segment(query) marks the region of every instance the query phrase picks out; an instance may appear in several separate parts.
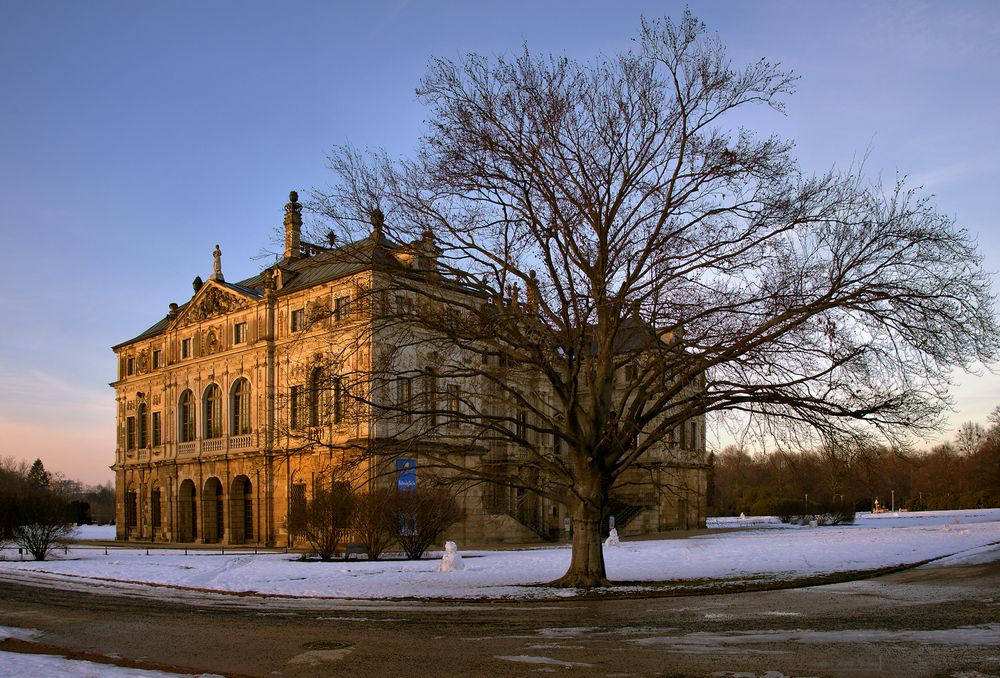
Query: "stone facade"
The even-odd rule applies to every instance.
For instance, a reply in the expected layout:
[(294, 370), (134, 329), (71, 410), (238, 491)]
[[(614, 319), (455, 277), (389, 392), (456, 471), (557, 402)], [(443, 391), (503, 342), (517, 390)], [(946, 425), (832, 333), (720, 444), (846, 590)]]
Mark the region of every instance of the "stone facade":
[[(300, 241), (301, 211), (294, 192), (286, 208), (284, 259), (255, 277), (228, 284), (222, 274), (221, 249), (216, 245), (212, 275), (204, 283), (197, 277), (192, 298), (180, 307), (172, 303), (166, 317), (135, 338), (113, 347), (118, 359), (118, 379), (111, 384), (116, 393), (117, 441), (115, 454), (117, 539), (140, 541), (272, 545), (294, 544), (286, 526), (291, 504), (305, 498), (318, 475), (343, 465), (348, 450), (393, 432), (394, 423), (381, 421), (370, 410), (339, 417), (339, 404), (317, 407), (298, 397), (331, 354), (347, 355), (342, 349), (352, 345), (350, 370), (363, 373), (379, 350), (372, 335), (370, 308), (357, 302), (376, 285), (376, 273), (357, 253), (386, 249), (403, 265), (414, 266), (435, 252), (429, 237), (402, 246), (382, 240), (380, 215), (373, 215), (373, 234), (369, 239), (338, 247), (321, 247)], [(622, 535), (702, 525), (707, 493), (703, 419), (696, 419), (679, 431), (677, 440), (645, 458), (630, 471), (611, 503)], [(466, 518), (446, 535), (462, 544), (534, 541), (561, 535), (567, 514), (565, 507), (510, 488), (485, 484), (466, 488), (460, 496)], [(501, 453), (457, 452), (457, 464), (495, 463), (518, 467), (517, 450)], [(360, 485), (377, 473), (370, 460), (351, 467), (350, 481)], [(441, 435), (456, 451), (469, 446), (460, 427)], [(311, 446), (302, 430), (316, 434)]]

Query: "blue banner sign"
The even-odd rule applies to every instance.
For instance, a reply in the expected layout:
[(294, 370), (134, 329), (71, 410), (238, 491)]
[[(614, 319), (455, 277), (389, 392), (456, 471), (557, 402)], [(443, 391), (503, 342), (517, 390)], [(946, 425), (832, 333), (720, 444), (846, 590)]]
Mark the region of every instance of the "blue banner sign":
[(400, 459), (396, 461), (397, 473), (397, 489), (401, 492), (415, 492), (417, 484), (416, 465), (415, 459)]

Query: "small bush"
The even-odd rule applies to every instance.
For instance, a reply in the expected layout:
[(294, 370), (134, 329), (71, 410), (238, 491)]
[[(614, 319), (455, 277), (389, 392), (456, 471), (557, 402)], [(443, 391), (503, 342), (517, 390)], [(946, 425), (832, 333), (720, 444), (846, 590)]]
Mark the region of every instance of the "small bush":
[(429, 547), (437, 542), (444, 531), (462, 518), (463, 512), (456, 498), (445, 487), (422, 489), (411, 492), (394, 492), (396, 512), (395, 537), (409, 559), (419, 559)]
[(361, 494), (357, 498), (351, 526), (351, 532), (354, 538), (365, 550), (366, 557), (370, 560), (378, 560), (395, 539), (396, 525), (398, 521), (395, 491), (385, 488), (371, 488), (368, 492)]
[(319, 482), (312, 498), (301, 510), (296, 510), (289, 520), (289, 529), (292, 533), (305, 539), (309, 545), (312, 553), (325, 562), (332, 560), (336, 554), (337, 548), (343, 540), (351, 523), (355, 507), (355, 494), (347, 482)]
[(770, 514), (776, 516), (784, 523), (801, 522), (806, 515), (806, 510), (804, 501), (795, 499), (785, 498), (777, 498), (770, 501)]
[(57, 548), (64, 546), (73, 533), (71, 509), (67, 501), (45, 490), (41, 489), (23, 493), (12, 498), (7, 504), (13, 513), (7, 520), (15, 524), (9, 530), (11, 538), (20, 547), (28, 551), (35, 560), (44, 561)]

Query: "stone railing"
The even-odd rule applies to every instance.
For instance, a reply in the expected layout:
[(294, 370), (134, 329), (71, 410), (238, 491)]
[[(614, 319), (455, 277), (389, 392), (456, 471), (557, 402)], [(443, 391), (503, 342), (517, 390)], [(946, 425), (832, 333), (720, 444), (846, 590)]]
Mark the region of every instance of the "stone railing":
[(243, 449), (252, 447), (253, 443), (253, 434), (246, 434), (242, 435), (229, 437), (229, 445), (230, 449)]
[(177, 444), (177, 456), (213, 455), (227, 452), (231, 450), (240, 450), (253, 449), (256, 445), (256, 437), (254, 433), (235, 436), (224, 436), (217, 438), (205, 439)]
[(225, 438), (219, 437), (220, 438), (206, 439), (202, 441), (201, 448), (202, 453), (218, 452), (224, 449)]

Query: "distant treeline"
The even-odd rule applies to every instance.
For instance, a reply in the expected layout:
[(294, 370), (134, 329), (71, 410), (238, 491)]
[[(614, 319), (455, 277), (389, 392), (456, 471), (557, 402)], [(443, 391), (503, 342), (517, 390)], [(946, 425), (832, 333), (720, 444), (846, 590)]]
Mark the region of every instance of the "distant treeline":
[(727, 447), (714, 457), (712, 492), (709, 503), (712, 515), (778, 515), (792, 503), (806, 506), (806, 513), (830, 511), (843, 507), (861, 511), (873, 510), (875, 500), (885, 509), (931, 510), (1000, 507), (1000, 410), (998, 406), (991, 415), (988, 427), (974, 422), (964, 423), (956, 433), (955, 441), (917, 452), (905, 452), (878, 445), (827, 448), (797, 452), (778, 452), (750, 454), (737, 447)]
[(112, 523), (115, 519), (115, 491), (111, 484), (88, 486), (76, 481), (68, 480), (59, 475), (46, 470), (42, 461), (38, 458), (32, 464), (9, 457), (0, 457), (0, 506), (7, 507), (5, 523), (12, 523), (18, 520), (11, 515), (14, 506), (23, 504), (25, 500), (21, 499), (15, 505), (15, 498), (44, 496), (50, 497), (65, 508), (67, 521), (75, 524)]

